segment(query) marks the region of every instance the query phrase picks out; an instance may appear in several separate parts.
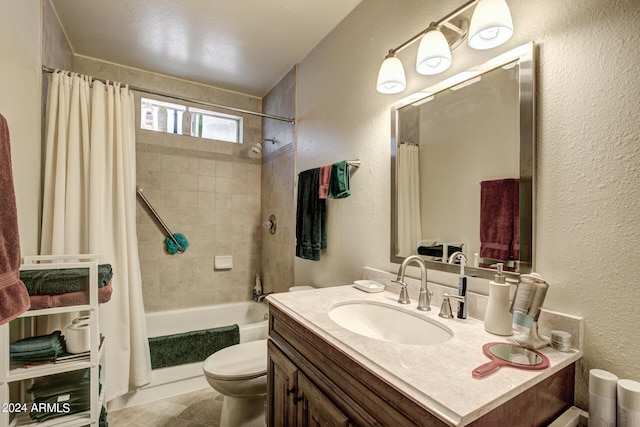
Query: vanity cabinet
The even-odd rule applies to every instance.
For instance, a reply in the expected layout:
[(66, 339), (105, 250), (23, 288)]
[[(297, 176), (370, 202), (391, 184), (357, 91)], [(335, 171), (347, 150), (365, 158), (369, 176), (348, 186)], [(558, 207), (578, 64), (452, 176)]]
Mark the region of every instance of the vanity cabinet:
[(269, 342), (269, 361), (268, 365), (271, 402), (269, 416), (271, 426), (320, 426), (350, 427), (349, 418), (336, 407), (327, 396), (314, 385), (276, 346)]
[[(269, 427), (336, 426), (450, 426), (402, 391), (385, 381), (371, 368), (359, 362), (350, 355), (326, 341), (297, 319), (278, 308), (276, 304), (270, 304), (268, 358), (267, 422)], [(573, 363), (551, 376), (466, 425), (494, 427), (498, 425), (523, 426), (545, 426), (573, 404), (574, 368)], [(443, 384), (443, 387), (455, 387), (455, 384)]]

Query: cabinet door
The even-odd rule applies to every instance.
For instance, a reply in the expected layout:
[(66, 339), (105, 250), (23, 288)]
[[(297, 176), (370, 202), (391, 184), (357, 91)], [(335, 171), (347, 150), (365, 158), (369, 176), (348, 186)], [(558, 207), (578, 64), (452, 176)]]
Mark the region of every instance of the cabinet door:
[(268, 351), (268, 387), (267, 398), (268, 402), (267, 406), (268, 410), (268, 425), (272, 427), (296, 427), (296, 398), (298, 390), (298, 368), (279, 350), (269, 340)]
[(298, 427), (346, 427), (350, 426), (348, 417), (339, 410), (309, 379), (302, 373), (298, 371), (298, 423)]

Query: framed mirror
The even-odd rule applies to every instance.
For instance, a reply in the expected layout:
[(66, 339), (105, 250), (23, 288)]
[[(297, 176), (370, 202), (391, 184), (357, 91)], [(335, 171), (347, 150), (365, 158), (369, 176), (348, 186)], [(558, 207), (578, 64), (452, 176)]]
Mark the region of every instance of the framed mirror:
[(467, 260), (465, 271), (467, 275), (492, 279), (496, 273), (494, 264), (503, 263), (507, 276), (531, 272), (534, 266), (534, 225), (535, 67), (535, 46), (532, 42), (512, 50), (399, 101), (391, 109), (391, 262), (400, 263), (408, 255), (419, 254), (427, 261), (428, 268), (459, 273), (459, 265), (449, 263), (450, 256), (457, 251), (463, 252)]

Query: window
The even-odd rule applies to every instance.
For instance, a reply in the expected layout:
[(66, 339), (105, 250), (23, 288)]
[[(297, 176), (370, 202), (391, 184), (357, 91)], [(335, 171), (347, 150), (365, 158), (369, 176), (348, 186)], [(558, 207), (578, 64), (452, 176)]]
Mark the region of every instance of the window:
[(242, 143), (242, 135), (243, 121), (242, 117), (166, 102), (141, 97), (141, 129), (177, 134), (235, 143)]

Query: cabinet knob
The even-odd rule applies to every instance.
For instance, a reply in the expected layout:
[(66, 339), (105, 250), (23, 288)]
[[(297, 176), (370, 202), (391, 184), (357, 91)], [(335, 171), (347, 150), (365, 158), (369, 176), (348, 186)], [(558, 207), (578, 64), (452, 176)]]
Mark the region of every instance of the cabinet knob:
[(296, 393), (297, 390), (295, 386), (290, 389), (286, 389), (286, 396), (288, 396), (292, 393)]

